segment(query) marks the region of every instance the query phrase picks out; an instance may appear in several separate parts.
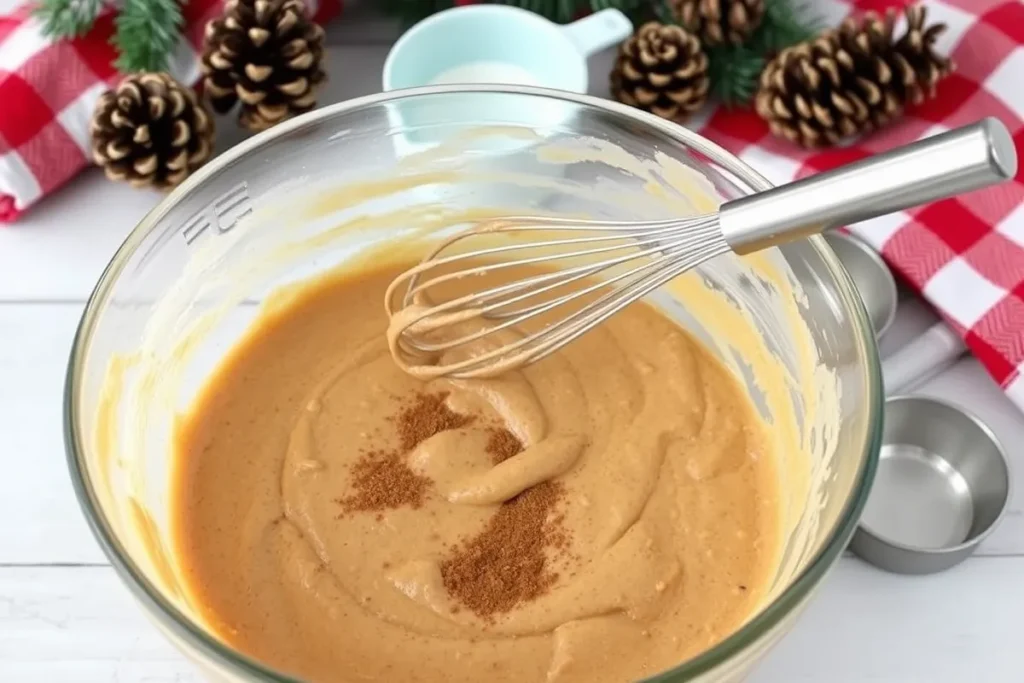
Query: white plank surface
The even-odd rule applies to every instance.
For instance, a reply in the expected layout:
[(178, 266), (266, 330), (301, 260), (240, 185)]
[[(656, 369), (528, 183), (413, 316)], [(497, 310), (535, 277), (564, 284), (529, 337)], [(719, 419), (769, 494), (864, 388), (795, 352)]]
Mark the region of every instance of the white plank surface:
[(1024, 681), (1024, 650), (1021, 646), (1020, 625), (1024, 607), (1024, 593), (1020, 590), (1024, 567), (1024, 557), (974, 558), (947, 572), (925, 577), (901, 576), (884, 573), (854, 558), (843, 559), (791, 634), (776, 647), (753, 678), (753, 683), (858, 683), (883, 681), (897, 683), (1006, 683)]
[(0, 472), (5, 473), (0, 478), (0, 564), (21, 563), (76, 563), (104, 561), (84, 521), (72, 491), (65, 459), (62, 425), (62, 402), (64, 375), (70, 346), (82, 304), (21, 305), (0, 303)]
[[(853, 558), (844, 558), (794, 630), (774, 649), (750, 679), (754, 683), (898, 681), (902, 683), (961, 683), (972, 679), (992, 683), (1019, 682), (1024, 659), (1018, 628), (1024, 609), (1024, 593), (1019, 590), (1024, 568), (1024, 557), (1005, 558), (973, 558), (951, 572), (931, 577), (903, 577), (882, 573)], [(0, 680), (29, 683), (142, 681), (160, 683), (200, 681), (191, 668), (151, 626), (108, 567), (0, 567)]]
[[(63, 381), (69, 345), (84, 302), (101, 271), (126, 234), (160, 197), (112, 184), (90, 170), (12, 227), (0, 230), (0, 469), (0, 681), (33, 683), (197, 682), (191, 667), (153, 629), (116, 578), (89, 533), (73, 497), (66, 470), (61, 421)], [(880, 572), (848, 556), (842, 560), (797, 628), (773, 653), (752, 679), (756, 683), (881, 681), (887, 683), (952, 683), (971, 679), (996, 683), (1024, 680), (1024, 649), (1019, 644), (1024, 612), (1024, 505), (1019, 494), (1000, 528), (979, 548), (979, 555), (952, 571), (929, 577), (900, 577)], [(347, 1), (347, 18), (332, 25), (328, 36), (343, 45), (329, 50), (330, 85), (322, 101), (336, 101), (377, 91), (387, 42), (397, 34), (394, 22), (365, 17), (367, 2)], [(1018, 454), (1024, 439), (1024, 418), (991, 382), (975, 360), (967, 358), (925, 385), (920, 391), (960, 402), (988, 422), (1010, 449), (1017, 491), (1024, 491), (1024, 467)], [(901, 346), (935, 319), (920, 303), (908, 301), (882, 345), (883, 353)], [(609, 52), (592, 62), (591, 92), (605, 94)], [(226, 149), (243, 135), (226, 120), (219, 128), (219, 149)]]
[(120, 583), (111, 567), (0, 567), (0, 681), (23, 683), (94, 683), (131, 682), (166, 683), (198, 680), (192, 668), (150, 623)]

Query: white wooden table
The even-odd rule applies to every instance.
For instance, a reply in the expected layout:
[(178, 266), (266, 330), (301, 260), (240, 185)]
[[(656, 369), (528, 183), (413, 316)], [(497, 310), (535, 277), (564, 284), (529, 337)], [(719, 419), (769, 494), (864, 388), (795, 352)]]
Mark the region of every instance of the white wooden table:
[[(93, 169), (80, 177), (13, 227), (0, 228), (0, 683), (82, 683), (198, 681), (196, 673), (153, 629), (123, 588), (88, 531), (69, 484), (61, 433), (62, 385), (72, 334), (88, 294), (114, 250), (159, 196), (111, 184)], [(931, 577), (902, 577), (881, 572), (852, 557), (844, 557), (794, 632), (777, 647), (753, 677), (754, 683), (881, 681), (895, 683), (1011, 682), (1024, 680), (1024, 496), (1020, 494), (999, 529), (961, 567)], [(973, 359), (964, 359), (919, 391), (958, 401), (987, 421), (1006, 444), (1015, 463), (1015, 490), (1024, 492), (1024, 419)], [(395, 28), (386, 22), (350, 16), (332, 28), (329, 71), (332, 81), (324, 102), (377, 91), (380, 69)], [(905, 300), (895, 326), (883, 341), (883, 355), (923, 330), (935, 319), (921, 304)], [(593, 92), (603, 94), (610, 58), (606, 53), (593, 61)], [(222, 134), (219, 150), (242, 135), (230, 128)]]

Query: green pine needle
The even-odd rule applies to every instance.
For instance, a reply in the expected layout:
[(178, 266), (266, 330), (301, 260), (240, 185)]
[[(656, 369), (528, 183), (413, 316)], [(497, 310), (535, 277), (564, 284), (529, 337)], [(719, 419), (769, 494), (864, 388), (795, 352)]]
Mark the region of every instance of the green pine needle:
[(570, 22), (574, 19), (577, 12), (578, 3), (577, 0), (556, 0), (553, 7), (549, 8), (549, 11), (553, 11), (552, 19), (557, 22), (562, 23), (566, 23)]
[(760, 26), (751, 37), (750, 46), (764, 55), (773, 55), (785, 48), (813, 38), (822, 30), (822, 19), (811, 12), (807, 6), (787, 0), (770, 0), (766, 3), (764, 16)]
[(453, 0), (378, 0), (382, 11), (386, 14), (397, 17), (405, 28), (435, 13), (454, 6)]
[[(628, 16), (636, 28), (643, 23), (657, 18), (657, 9), (662, 3), (654, 3), (649, 0), (589, 0), (585, 4), (586, 8), (594, 12), (609, 8), (618, 9)], [(575, 19), (575, 15), (570, 20)]]
[(182, 22), (181, 12), (177, 0), (124, 0), (123, 7), (115, 21), (116, 31), (112, 41), (120, 54), (116, 65), (121, 72), (160, 71), (166, 69), (170, 54), (179, 41)]
[[(619, 9), (636, 22), (637, 20), (651, 17), (653, 13), (651, 8), (662, 3), (649, 0), (493, 0), (490, 4), (499, 4), (517, 7), (531, 11), (559, 23), (569, 23), (587, 10), (594, 11), (610, 8)], [(377, 0), (384, 13), (398, 17), (405, 27), (437, 12), (454, 6), (454, 0)]]
[(42, 31), (45, 36), (56, 39), (72, 38), (82, 36), (92, 28), (103, 4), (102, 0), (43, 0), (34, 8), (33, 13), (42, 25)]
[(654, 19), (664, 24), (676, 24), (677, 20), (672, 9), (669, 7), (668, 3), (657, 2), (652, 4), (652, 13)]
[(820, 19), (811, 15), (806, 8), (792, 0), (767, 0), (763, 20), (746, 45), (738, 46), (724, 46), (708, 50), (712, 94), (726, 107), (749, 106), (758, 86), (758, 79), (766, 61), (785, 48), (814, 37), (819, 33), (821, 23)]
[(709, 76), (711, 84), (711, 94), (726, 107), (742, 106), (750, 102), (756, 90), (758, 77), (766, 61), (761, 53), (743, 45), (737, 46), (719, 46), (708, 51), (709, 63)]

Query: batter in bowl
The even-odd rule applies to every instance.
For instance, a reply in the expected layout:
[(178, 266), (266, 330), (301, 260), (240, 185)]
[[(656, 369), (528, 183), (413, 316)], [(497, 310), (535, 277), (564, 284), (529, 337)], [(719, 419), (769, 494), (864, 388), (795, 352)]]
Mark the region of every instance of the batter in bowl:
[(403, 267), (321, 278), (265, 314), (222, 364), (177, 426), (173, 516), (175, 550), (191, 602), (225, 642), (278, 670), (311, 681), (627, 681), (655, 674), (706, 650), (733, 632), (758, 608), (778, 565), (782, 534), (778, 463), (758, 414), (739, 383), (711, 353), (651, 305), (634, 304), (554, 355), (534, 365), (491, 379), (422, 381), (400, 370), (389, 354), (382, 298), (388, 284)]

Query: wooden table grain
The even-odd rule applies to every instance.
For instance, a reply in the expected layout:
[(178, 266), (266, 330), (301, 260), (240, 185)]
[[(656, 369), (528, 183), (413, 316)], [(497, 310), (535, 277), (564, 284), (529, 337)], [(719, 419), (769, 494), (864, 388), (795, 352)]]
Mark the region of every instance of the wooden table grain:
[[(110, 184), (96, 171), (88, 171), (11, 228), (0, 229), (0, 682), (26, 683), (198, 682), (196, 671), (156, 632), (129, 596), (93, 540), (72, 492), (65, 462), (61, 424), (63, 380), (72, 334), (92, 286), (121, 240), (158, 199), (158, 194)], [(971, 559), (951, 571), (930, 577), (904, 577), (881, 572), (848, 555), (842, 559), (795, 630), (772, 652), (751, 678), (755, 683), (844, 682), (924, 683), (1009, 682), (1024, 680), (1024, 649), (1020, 636), (1024, 618), (1024, 507), (1017, 495), (1004, 522)], [(387, 45), (397, 31), (388, 21), (355, 17), (331, 28), (330, 83), (325, 102), (376, 92)], [(1017, 492), (1024, 489), (1024, 418), (996, 388), (974, 359), (964, 359), (919, 390), (962, 403), (988, 422), (1010, 449)], [(935, 318), (921, 303), (905, 299), (895, 326), (883, 342), (883, 354), (918, 334)], [(601, 95), (610, 55), (595, 58), (593, 90)], [(241, 138), (241, 133), (224, 125), (219, 149)]]

